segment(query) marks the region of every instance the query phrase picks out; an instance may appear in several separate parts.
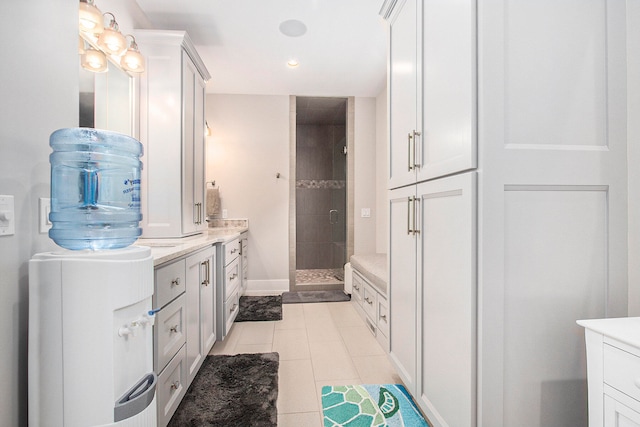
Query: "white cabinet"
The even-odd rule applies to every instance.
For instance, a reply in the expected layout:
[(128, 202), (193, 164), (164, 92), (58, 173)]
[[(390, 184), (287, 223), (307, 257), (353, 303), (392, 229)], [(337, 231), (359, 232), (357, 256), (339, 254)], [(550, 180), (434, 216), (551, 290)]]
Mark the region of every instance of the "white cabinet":
[(390, 327), (390, 357), (408, 390), (415, 396), (417, 388), (417, 325), (418, 321), (417, 308), (417, 280), (416, 257), (417, 245), (416, 236), (413, 232), (414, 228), (416, 190), (415, 185), (394, 190), (390, 192), (389, 210), (389, 219), (390, 235), (388, 256), (389, 260), (389, 310), (391, 318)]
[(226, 337), (239, 311), (239, 301), (241, 289), (242, 274), (240, 253), (242, 247), (240, 238), (236, 238), (228, 242), (219, 244), (220, 252), (221, 256), (218, 259), (217, 269), (218, 273), (217, 280), (218, 284), (217, 289), (217, 339), (221, 341)]
[[(576, 319), (627, 315), (627, 137), (626, 88), (627, 76), (626, 3), (570, 0), (524, 0), (425, 2), (388, 0), (386, 14), (390, 22), (390, 183), (389, 226), (391, 359), (421, 408), (435, 426), (480, 427), (585, 425), (586, 403), (581, 335), (571, 326)], [(418, 53), (417, 125), (403, 123), (414, 111), (410, 93), (402, 94), (402, 67), (394, 65), (394, 48), (403, 55), (411, 40), (397, 47), (398, 22), (414, 23), (404, 11), (415, 12)], [(463, 185), (449, 179), (477, 173), (477, 199), (470, 210)], [(393, 172), (402, 166), (418, 168), (414, 176), (395, 182)], [(408, 133), (420, 132), (414, 148), (408, 145)], [(394, 105), (405, 96), (408, 103)]]
[(615, 318), (611, 319), (598, 319), (577, 321), (585, 330), (588, 380), (589, 412), (589, 427), (635, 427), (640, 426), (640, 352), (640, 335), (638, 331), (640, 324), (640, 318)]
[(378, 342), (385, 351), (389, 351), (389, 321), (387, 296), (379, 291), (358, 269), (352, 268), (352, 302), (356, 310)]
[(141, 224), (144, 238), (158, 238), (181, 237), (198, 233), (206, 229), (204, 184), (205, 178), (204, 134), (205, 120), (205, 82), (211, 77), (187, 34), (181, 31), (137, 30), (135, 34), (139, 46), (145, 53), (147, 62), (145, 71), (140, 78), (140, 139), (144, 147), (141, 187), (141, 206), (143, 217)]
[(417, 51), (420, 44), (419, 36), (421, 29), (418, 11), (422, 3), (417, 0), (408, 0), (395, 8), (389, 31), (389, 41), (390, 45), (389, 58), (389, 91), (390, 137), (391, 143), (389, 153), (389, 187), (393, 188), (415, 182), (415, 144), (419, 137), (421, 129), (418, 123), (418, 117), (421, 99), (418, 79), (421, 69), (421, 61)]
[(182, 258), (157, 266), (155, 272), (153, 303), (156, 313), (156, 320), (154, 326), (154, 369), (158, 376), (158, 425), (162, 427), (168, 423), (181, 401), (216, 339), (216, 246), (210, 246), (197, 252), (188, 254)]
[(404, 0), (399, 2), (385, 14), (389, 21), (389, 78), (390, 121), (389, 189), (413, 183), (475, 168), (477, 156), (476, 113), (476, 21), (475, 0), (435, 1)]
[(471, 418), (475, 407), (476, 281), (475, 211), (476, 207), (476, 172), (461, 174), (391, 191), (390, 210), (391, 237), (389, 257), (390, 263), (390, 355), (404, 382), (431, 420), (440, 420), (444, 425), (459, 426), (472, 425)]
[(186, 349), (188, 376), (188, 383), (190, 384), (216, 340), (215, 296), (215, 247), (211, 247), (190, 256), (186, 260)]

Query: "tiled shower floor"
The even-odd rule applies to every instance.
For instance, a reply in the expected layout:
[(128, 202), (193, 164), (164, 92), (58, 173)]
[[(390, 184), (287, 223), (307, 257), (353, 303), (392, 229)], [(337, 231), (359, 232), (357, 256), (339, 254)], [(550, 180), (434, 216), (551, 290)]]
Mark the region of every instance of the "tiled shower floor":
[(316, 269), (296, 270), (296, 284), (341, 284), (344, 280), (344, 271), (341, 267), (337, 269)]

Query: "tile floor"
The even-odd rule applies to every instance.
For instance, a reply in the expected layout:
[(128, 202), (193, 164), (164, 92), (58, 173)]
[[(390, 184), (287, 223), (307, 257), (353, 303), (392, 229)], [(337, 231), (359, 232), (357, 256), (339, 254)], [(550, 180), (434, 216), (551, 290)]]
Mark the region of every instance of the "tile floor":
[(271, 322), (247, 322), (235, 323), (225, 341), (216, 343), (209, 354), (230, 354), (278, 351), (280, 357), (278, 407), (278, 427), (322, 427), (321, 397), (320, 392), (323, 385), (335, 385), (381, 383), (400, 383), (400, 379), (388, 360), (387, 356), (352, 306), (351, 302), (331, 303), (283, 304), (283, 320)]

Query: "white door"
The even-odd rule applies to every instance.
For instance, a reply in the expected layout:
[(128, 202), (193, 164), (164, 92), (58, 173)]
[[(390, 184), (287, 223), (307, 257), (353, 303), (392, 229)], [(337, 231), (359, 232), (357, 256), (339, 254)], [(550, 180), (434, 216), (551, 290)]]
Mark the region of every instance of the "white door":
[(420, 346), (418, 350), (418, 392), (415, 397), (429, 419), (436, 425), (454, 427), (470, 427), (476, 425), (476, 220), (476, 171), (426, 182), (417, 186), (419, 231), (418, 248), (418, 298), (419, 304), (418, 334)]
[(414, 139), (414, 132), (420, 132), (418, 121), (421, 98), (418, 79), (420, 73), (421, 61), (418, 54), (420, 46), (419, 42), (420, 16), (418, 12), (421, 8), (418, 0), (406, 0), (402, 5), (396, 6), (390, 25), (390, 56), (389, 60), (390, 72), (390, 100), (389, 104), (390, 134), (389, 169), (389, 188), (395, 188), (415, 182), (414, 156), (415, 144), (420, 142), (418, 134)]
[(416, 313), (417, 305), (416, 266), (416, 236), (414, 232), (415, 196), (415, 186), (410, 186), (390, 191), (389, 212), (390, 235), (389, 242), (389, 309), (391, 321), (390, 326), (390, 357), (404, 383), (410, 392), (415, 396), (417, 383), (416, 376), (416, 335), (417, 317)]
[(626, 111), (625, 1), (542, 0), (512, 1), (480, 2), (479, 13), (479, 214), (479, 402), (479, 425), (483, 427), (532, 426), (587, 426), (586, 372), (583, 333), (574, 321), (588, 318), (627, 316)]
[(199, 73), (195, 71), (194, 78), (194, 117), (193, 124), (194, 142), (193, 148), (194, 152), (193, 159), (193, 203), (196, 210), (195, 214), (197, 230), (203, 230), (207, 228), (206, 215), (205, 192), (205, 136), (204, 132), (205, 124), (205, 83)]
[(422, 45), (423, 54), (422, 95), (422, 132), (416, 149), (418, 182), (471, 169), (476, 167), (476, 145), (476, 0), (425, 0), (423, 4)]

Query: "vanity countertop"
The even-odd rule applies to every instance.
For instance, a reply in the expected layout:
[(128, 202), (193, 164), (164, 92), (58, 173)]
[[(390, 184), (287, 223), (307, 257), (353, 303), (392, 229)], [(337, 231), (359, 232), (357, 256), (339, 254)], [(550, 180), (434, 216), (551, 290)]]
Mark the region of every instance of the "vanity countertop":
[(203, 233), (198, 235), (174, 239), (138, 239), (135, 244), (137, 246), (145, 246), (150, 248), (154, 261), (154, 266), (160, 265), (201, 249), (217, 243), (224, 243), (229, 242), (239, 237), (242, 232), (248, 231), (248, 227), (212, 227)]
[(640, 349), (640, 317), (625, 317), (623, 318), (591, 319), (592, 320), (580, 320), (576, 323), (586, 328), (621, 342)]

